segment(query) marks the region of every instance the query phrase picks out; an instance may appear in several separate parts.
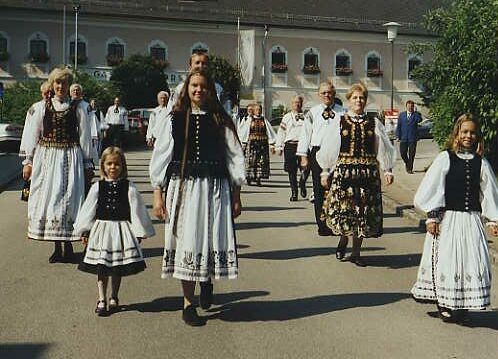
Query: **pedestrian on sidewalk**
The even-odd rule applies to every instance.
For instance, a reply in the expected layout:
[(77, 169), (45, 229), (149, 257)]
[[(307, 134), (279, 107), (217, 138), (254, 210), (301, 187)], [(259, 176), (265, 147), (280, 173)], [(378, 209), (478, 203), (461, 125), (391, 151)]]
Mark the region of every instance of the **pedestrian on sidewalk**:
[(147, 131), (146, 136), (146, 142), (148, 147), (152, 148), (157, 137), (159, 132), (163, 129), (164, 123), (166, 119), (167, 112), (166, 108), (168, 101), (169, 97), (169, 93), (166, 91), (160, 91), (157, 95), (158, 106), (151, 111), (148, 123)]
[[(206, 323), (197, 313), (194, 302), (194, 297), (196, 282), (201, 282), (200, 307), (207, 310), (212, 303), (213, 289), (211, 279), (235, 279), (238, 274), (238, 264), (233, 219), (241, 214), (240, 187), (245, 179), (244, 156), (232, 121), (218, 102), (213, 81), (205, 72), (195, 70), (189, 74), (178, 100), (168, 118), (165, 128), (158, 137), (153, 151), (150, 166), (151, 183), (154, 188), (153, 201), (153, 212), (159, 219), (166, 219), (165, 232), (165, 245), (162, 270), (162, 278), (173, 277), (181, 280), (184, 298), (182, 317), (185, 323), (192, 326), (199, 326)], [(165, 203), (162, 195), (169, 177)]]
[[(138, 190), (132, 182), (127, 179), (127, 171), (126, 160), (123, 152), (120, 148), (111, 146), (104, 150), (100, 163), (100, 170), (101, 180), (93, 184), (74, 225), (74, 232), (81, 237), (86, 246), (84, 260), (79, 264), (78, 269), (85, 272), (97, 275), (98, 297), (95, 313), (100, 316), (117, 311), (119, 307), (119, 291), (122, 277), (137, 274), (146, 268), (140, 244), (141, 240), (155, 234), (150, 217)], [(109, 276), (111, 277), (111, 294), (109, 298), (109, 307), (107, 307), (107, 288)]]
[(398, 118), (396, 130), (396, 136), (400, 143), (400, 154), (405, 164), (406, 173), (413, 174), (413, 167), (418, 138), (418, 125), (422, 120), (422, 115), (418, 112), (414, 110), (415, 104), (411, 99), (406, 102), (406, 111), (401, 112)]
[(246, 174), (247, 183), (250, 185), (254, 180), (257, 186), (261, 186), (261, 179), (268, 179), (270, 175), (270, 149), (273, 153), (276, 135), (270, 123), (262, 114), (262, 106), (258, 104), (253, 105), (254, 110), (254, 114), (246, 125), (247, 127), (247, 143), (244, 154), (245, 158)]
[(121, 101), (120, 97), (115, 97), (114, 104), (109, 107), (106, 113), (105, 120), (105, 127), (104, 138), (105, 147), (114, 146), (122, 148), (124, 139), (125, 133), (129, 131), (128, 113), (125, 107), (121, 106)]
[(247, 105), (245, 117), (241, 118), (237, 125), (237, 132), (240, 142), (241, 140), (242, 148), (245, 155), (249, 133), (250, 124), (254, 115), (254, 106), (256, 105), (251, 103)]
[[(303, 96), (295, 96), (291, 102), (291, 111), (284, 115), (277, 132), (276, 143), (275, 149), (280, 156), (284, 152), (284, 171), (288, 173), (290, 188), (291, 186), (291, 194), (290, 201), (298, 201), (298, 181), (297, 176), (298, 168), (300, 168), (299, 157), (296, 155), (298, 143), (304, 124), (304, 115), (302, 110), (303, 100)], [(309, 168), (302, 169), (299, 182), (299, 189), (303, 198), (307, 197), (306, 182), (311, 170)]]
[(396, 152), (394, 147), (391, 143), (381, 121), (365, 113), (365, 109), (368, 97), (368, 91), (364, 83), (356, 83), (348, 90), (346, 97), (349, 102), (349, 111), (325, 128), (323, 136), (326, 138), (316, 156), (318, 164), (324, 170), (321, 174), (321, 183), (324, 188), (330, 188), (323, 205), (324, 219), (328, 227), (332, 230), (333, 234), (341, 236), (336, 252), (336, 258), (340, 260), (344, 259), (349, 237), (353, 239), (352, 252), (348, 260), (360, 267), (366, 265), (360, 255), (363, 239), (380, 237), (383, 233), (383, 215), (380, 172), (382, 170), (387, 184), (390, 185), (393, 181), (392, 169), (395, 162)]
[[(93, 151), (91, 138), (90, 123), (87, 117), (87, 109), (75, 102), (69, 99), (69, 87), (72, 77), (70, 70), (57, 68), (49, 74), (48, 82), (55, 96), (46, 100), (42, 106), (32, 106), (33, 112), (24, 130), (26, 134), (23, 139), (23, 175), (24, 179), (31, 179), (31, 186), (28, 204), (28, 237), (35, 240), (54, 242), (54, 251), (49, 259), (50, 263), (65, 261), (70, 262), (74, 260), (72, 242), (80, 240), (79, 236), (73, 233), (73, 224), (84, 200), (85, 192), (85, 176), (88, 181), (93, 177)], [(64, 243), (64, 254), (62, 250), (62, 243)]]
[(322, 169), (316, 160), (316, 154), (319, 150), (322, 143), (332, 141), (332, 139), (324, 135), (328, 127), (338, 122), (344, 111), (343, 107), (334, 103), (335, 94), (336, 94), (335, 88), (331, 82), (327, 81), (321, 83), (318, 90), (318, 95), (321, 103), (311, 108), (307, 113), (305, 117), (304, 126), (298, 144), (296, 154), (301, 157), (301, 167), (305, 169), (310, 168), (313, 182), (314, 206), (315, 219), (318, 227), (318, 235), (323, 236), (328, 236), (332, 233), (321, 216), (324, 197), (324, 189), (321, 185), (320, 176)]
[(446, 322), (458, 322), (464, 319), (468, 309), (480, 310), (490, 305), (490, 296), (491, 276), (488, 247), (482, 217), (493, 236), (498, 236), (498, 189), (496, 177), (488, 161), (482, 157), (483, 151), (482, 136), (478, 119), (469, 114), (463, 114), (457, 120), (447, 144), (447, 149), (438, 155), (424, 177), (415, 195), (414, 202), (415, 206), (427, 213), (425, 243), (416, 281), (411, 291), (416, 301), (436, 303), (441, 319)]

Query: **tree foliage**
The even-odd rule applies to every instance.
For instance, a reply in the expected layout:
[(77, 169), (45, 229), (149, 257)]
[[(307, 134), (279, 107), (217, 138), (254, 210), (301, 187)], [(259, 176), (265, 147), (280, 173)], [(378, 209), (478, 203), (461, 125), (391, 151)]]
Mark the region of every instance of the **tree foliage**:
[(157, 93), (162, 90), (168, 91), (168, 85), (166, 76), (164, 70), (167, 65), (166, 63), (156, 61), (151, 57), (137, 54), (129, 57), (114, 68), (111, 77), (111, 81), (117, 89), (123, 104), (129, 108), (140, 107), (153, 107), (157, 106)]
[(214, 55), (209, 55), (209, 66), (208, 70), (213, 77), (215, 81), (219, 83), (223, 88), (225, 92), (225, 95), (229, 97), (232, 103), (237, 103), (241, 85), (241, 78), (240, 73), (237, 68), (232, 65), (229, 61), (222, 57)]
[(42, 81), (33, 81), (17, 82), (5, 88), (4, 95), (3, 115), (3, 119), (15, 123), (24, 124), (26, 113), (32, 104), (41, 100), (40, 87)]
[(74, 77), (74, 82), (78, 83), (82, 86), (84, 99), (89, 102), (92, 99), (96, 99), (98, 108), (105, 109), (113, 103), (114, 98), (117, 94), (117, 90), (113, 84), (113, 83), (105, 81), (100, 81), (96, 79), (90, 75), (84, 72), (78, 71)]
[(430, 110), (430, 114), (434, 122), (433, 134), (436, 141), (442, 146), (450, 133), (456, 118), (463, 113), (472, 113), (480, 119), (487, 154), (496, 169), (497, 155), (498, 81), (498, 7), (498, 0), (453, 0), (445, 3), (444, 7), (429, 12), (425, 19), (425, 25), (428, 30), (438, 36), (435, 42), (425, 45), (413, 45), (411, 50), (419, 53), (430, 52), (432, 60), (414, 70), (413, 76), (424, 88), (422, 98)]

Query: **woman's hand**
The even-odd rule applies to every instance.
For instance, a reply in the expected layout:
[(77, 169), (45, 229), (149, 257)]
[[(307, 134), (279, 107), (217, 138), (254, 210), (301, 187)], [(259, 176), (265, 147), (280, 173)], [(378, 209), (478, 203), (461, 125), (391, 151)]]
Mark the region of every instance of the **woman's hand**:
[(431, 222), (426, 224), (426, 228), (427, 232), (436, 237), (439, 235), (439, 223), (435, 222)]
[(155, 189), (153, 195), (153, 213), (155, 217), (161, 220), (165, 220), (167, 218), (167, 214), (164, 202), (162, 195), (162, 190), (160, 189)]
[(240, 216), (242, 208), (242, 206), (240, 196), (240, 191), (241, 187), (236, 185), (233, 189), (232, 194), (232, 215), (234, 219)]
[(394, 179), (394, 175), (391, 173), (385, 173), (384, 175), (385, 181), (387, 185), (391, 185), (393, 183)]
[(27, 181), (28, 180), (31, 178), (32, 170), (32, 166), (33, 165), (27, 164), (23, 166), (22, 173), (23, 180)]
[(488, 230), (491, 236), (496, 237), (498, 237), (498, 226), (497, 224), (493, 224), (488, 226)]
[(83, 236), (82, 234), (80, 238), (84, 245), (87, 245), (88, 243), (88, 234), (84, 234)]
[(321, 176), (320, 180), (321, 184), (324, 189), (328, 189), (329, 187), (328, 178), (329, 177), (324, 175), (322, 176)]

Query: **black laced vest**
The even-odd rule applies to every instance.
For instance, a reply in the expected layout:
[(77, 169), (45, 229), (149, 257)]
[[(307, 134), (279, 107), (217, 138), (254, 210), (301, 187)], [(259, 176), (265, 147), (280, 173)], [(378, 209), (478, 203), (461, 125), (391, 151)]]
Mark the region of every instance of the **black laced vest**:
[(48, 100), (45, 105), (45, 114), (43, 120), (43, 133), (39, 143), (46, 147), (57, 147), (64, 148), (78, 146), (79, 144), (79, 133), (76, 112), (80, 100), (72, 101), (67, 109), (62, 111), (56, 111), (53, 105), (52, 100)]
[(124, 220), (129, 221), (131, 220), (129, 199), (128, 197), (129, 181), (125, 179), (121, 179), (116, 181), (109, 181), (103, 180), (99, 181), (99, 190), (96, 214), (96, 218), (102, 220), (107, 220), (120, 221)]

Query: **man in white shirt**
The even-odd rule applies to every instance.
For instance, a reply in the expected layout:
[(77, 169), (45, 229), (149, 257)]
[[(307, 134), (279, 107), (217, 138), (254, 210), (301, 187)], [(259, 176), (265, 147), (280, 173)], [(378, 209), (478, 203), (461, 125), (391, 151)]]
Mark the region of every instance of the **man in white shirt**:
[[(104, 116), (102, 112), (97, 106), (97, 102), (96, 99), (91, 99), (90, 102), (91, 113), (93, 117), (96, 129), (97, 129), (97, 143), (96, 147), (97, 149), (97, 153), (100, 157), (101, 149), (101, 144), (103, 135), (102, 132), (104, 129)], [(98, 166), (98, 163), (94, 164)]]
[[(276, 146), (276, 150), (279, 155), (284, 154), (284, 170), (288, 173), (291, 190), (291, 194), (290, 201), (297, 201), (298, 197), (298, 186), (297, 173), (299, 166), (299, 157), (296, 155), (298, 143), (304, 124), (304, 115), (302, 111), (303, 100), (303, 96), (295, 96), (291, 102), (291, 111), (284, 115), (281, 122), (277, 133)], [(306, 181), (310, 173), (309, 168), (302, 170), (299, 185), (301, 191), (301, 195), (303, 198), (307, 196), (306, 187)]]
[(149, 147), (153, 147), (153, 146), (158, 134), (161, 130), (163, 123), (161, 122), (165, 121), (167, 113), (166, 108), (168, 102), (169, 96), (168, 92), (164, 91), (160, 91), (157, 95), (157, 99), (158, 105), (150, 114), (147, 130), (146, 137), (146, 142)]
[(332, 83), (327, 81), (320, 84), (318, 92), (319, 98), (321, 103), (311, 108), (305, 117), (304, 126), (299, 140), (296, 154), (301, 157), (301, 165), (304, 169), (310, 167), (312, 175), (314, 196), (314, 203), (315, 217), (318, 228), (318, 234), (321, 236), (327, 236), (332, 234), (331, 230), (327, 227), (325, 221), (320, 219), (324, 198), (324, 191), (320, 181), (320, 175), (322, 171), (316, 160), (316, 153), (320, 148), (322, 141), (328, 141), (323, 137), (324, 129), (329, 125), (331, 121), (338, 121), (345, 111), (342, 106), (334, 103), (334, 99), (336, 92)]
[(115, 146), (122, 147), (123, 143), (124, 132), (127, 132), (129, 129), (128, 116), (127, 111), (124, 107), (120, 105), (120, 98), (116, 97), (114, 100), (114, 104), (109, 107), (106, 114), (105, 118), (105, 122), (107, 129), (104, 134), (106, 141), (107, 146)]

